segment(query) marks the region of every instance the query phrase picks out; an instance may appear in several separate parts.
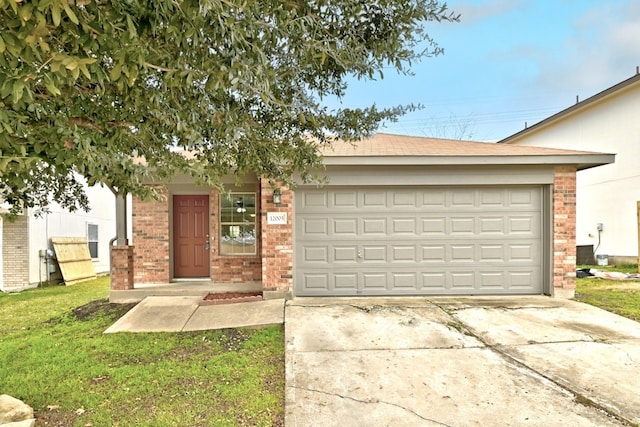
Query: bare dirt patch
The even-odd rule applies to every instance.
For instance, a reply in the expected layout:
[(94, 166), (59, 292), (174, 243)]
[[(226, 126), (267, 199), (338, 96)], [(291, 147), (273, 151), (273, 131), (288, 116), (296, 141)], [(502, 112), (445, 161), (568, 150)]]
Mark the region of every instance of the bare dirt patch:
[(95, 300), (72, 310), (72, 313), (75, 318), (80, 321), (86, 321), (98, 315), (105, 315), (114, 318), (120, 318), (135, 306), (135, 303), (127, 304), (117, 304), (109, 303), (108, 298)]

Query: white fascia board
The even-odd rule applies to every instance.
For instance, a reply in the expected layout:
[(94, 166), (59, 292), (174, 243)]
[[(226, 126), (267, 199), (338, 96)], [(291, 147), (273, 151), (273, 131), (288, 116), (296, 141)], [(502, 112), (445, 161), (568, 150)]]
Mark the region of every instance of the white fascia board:
[(421, 166), (446, 166), (469, 165), (576, 165), (580, 170), (615, 162), (615, 154), (577, 154), (575, 155), (539, 155), (517, 156), (501, 156), (497, 155), (487, 156), (372, 156), (330, 156), (323, 159), (325, 165), (362, 166), (368, 165), (373, 166), (385, 165), (394, 166), (412, 165)]

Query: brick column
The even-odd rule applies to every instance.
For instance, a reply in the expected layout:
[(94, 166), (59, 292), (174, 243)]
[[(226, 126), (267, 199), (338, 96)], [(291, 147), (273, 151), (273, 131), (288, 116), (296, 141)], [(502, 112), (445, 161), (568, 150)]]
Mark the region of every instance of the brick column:
[(158, 190), (164, 196), (159, 200), (143, 200), (133, 197), (132, 211), (133, 242), (136, 248), (134, 259), (135, 271), (134, 277), (135, 283), (170, 283), (170, 264), (169, 201), (167, 189), (159, 186)]
[(555, 168), (553, 191), (553, 295), (562, 298), (573, 298), (575, 294), (576, 262), (576, 167), (563, 166)]
[(134, 246), (111, 246), (111, 290), (129, 290), (134, 288), (134, 275), (133, 262)]
[[(274, 298), (291, 297), (293, 289), (293, 192), (286, 188), (281, 188), (281, 204), (273, 204), (273, 190), (267, 180), (261, 179), (261, 242), (263, 295), (267, 298)], [(267, 213), (286, 213), (287, 219), (287, 224), (268, 224)]]

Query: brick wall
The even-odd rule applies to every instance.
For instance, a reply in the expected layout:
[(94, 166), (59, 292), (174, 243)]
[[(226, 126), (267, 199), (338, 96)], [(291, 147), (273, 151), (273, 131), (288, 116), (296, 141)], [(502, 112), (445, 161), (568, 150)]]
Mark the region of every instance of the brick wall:
[(16, 217), (14, 221), (3, 220), (2, 236), (3, 240), (2, 252), (3, 272), (3, 289), (10, 290), (13, 288), (20, 289), (28, 286), (29, 282), (28, 223), (28, 215), (22, 215)]
[(125, 290), (134, 288), (134, 269), (133, 265), (134, 253), (134, 246), (111, 246), (111, 270), (110, 274), (111, 284), (111, 289), (116, 290)]
[(556, 167), (553, 189), (553, 284), (555, 296), (570, 298), (574, 296), (575, 291), (576, 249), (575, 243), (576, 223), (576, 167)]
[[(165, 191), (166, 197), (159, 201), (144, 201), (134, 198), (132, 211), (133, 241), (135, 248), (133, 260), (133, 283), (169, 283), (171, 279), (170, 236), (170, 195)], [(210, 277), (213, 282), (243, 282), (260, 281), (262, 277), (262, 268), (259, 238), (257, 244), (257, 252), (253, 255), (220, 255), (219, 241), (220, 237), (219, 215), (220, 195), (215, 189), (211, 189), (209, 203), (210, 240), (211, 244), (210, 260), (211, 264)], [(262, 224), (258, 219), (256, 226), (256, 236), (260, 236)], [(260, 194), (258, 190), (256, 211), (260, 213)]]
[[(220, 255), (220, 215), (218, 214), (220, 207), (220, 194), (213, 188), (210, 194), (210, 236), (212, 236), (211, 243), (211, 280), (214, 282), (247, 282), (260, 281), (262, 277), (262, 266), (260, 252), (261, 221), (256, 220), (256, 254), (252, 255)], [(260, 192), (258, 188), (253, 190), (258, 190), (256, 196), (256, 213), (261, 212), (261, 207)]]
[[(273, 192), (271, 186), (266, 180), (261, 180), (261, 188), (262, 210), (261, 214), (262, 222), (262, 281), (264, 290), (282, 293), (291, 292), (293, 287), (293, 192), (285, 188), (282, 189), (282, 203), (278, 205), (273, 203)], [(267, 212), (282, 212), (287, 213), (287, 225), (279, 225), (267, 224)]]
[(169, 225), (169, 203), (166, 190), (161, 190), (165, 196), (160, 200), (143, 201), (137, 198), (133, 198), (132, 212), (133, 243), (135, 247), (133, 263), (135, 283), (168, 283), (170, 279), (170, 265), (169, 246), (170, 242)]

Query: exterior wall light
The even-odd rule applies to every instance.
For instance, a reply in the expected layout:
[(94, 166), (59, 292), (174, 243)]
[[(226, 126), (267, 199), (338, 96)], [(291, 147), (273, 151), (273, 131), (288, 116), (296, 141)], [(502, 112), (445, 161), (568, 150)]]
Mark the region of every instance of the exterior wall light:
[(273, 203), (276, 204), (280, 204), (282, 200), (281, 197), (281, 193), (280, 189), (274, 189), (273, 194)]

